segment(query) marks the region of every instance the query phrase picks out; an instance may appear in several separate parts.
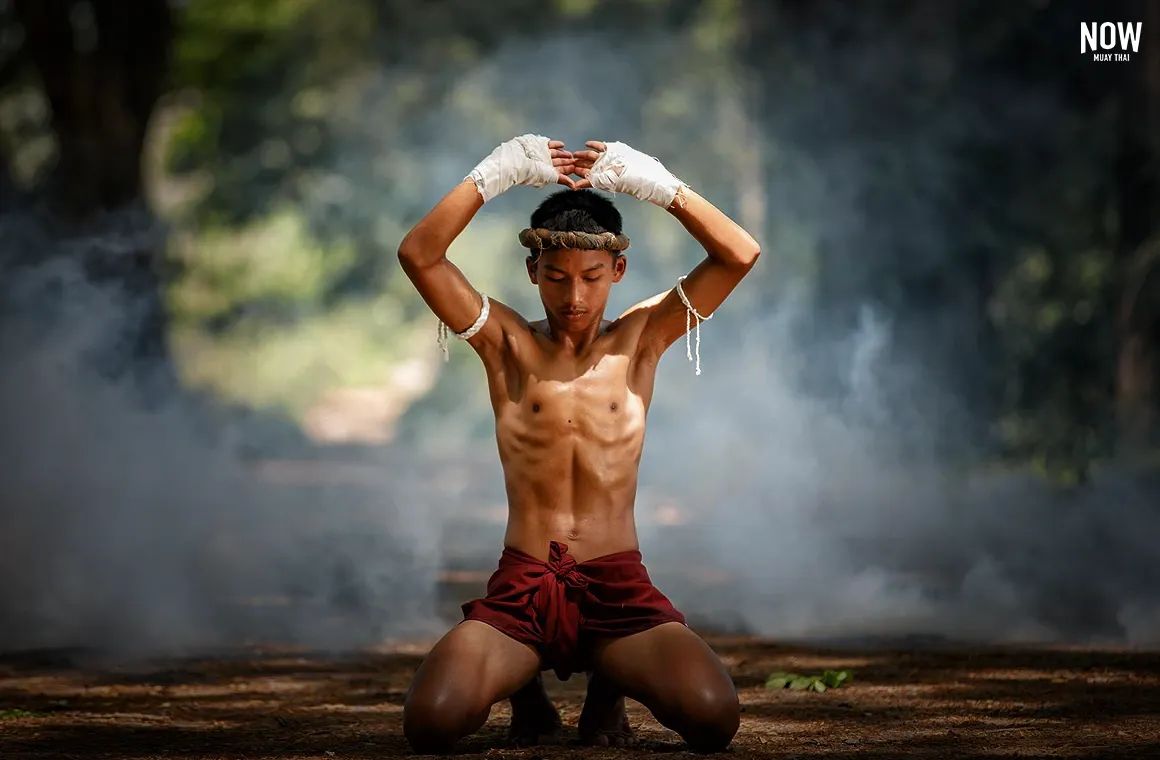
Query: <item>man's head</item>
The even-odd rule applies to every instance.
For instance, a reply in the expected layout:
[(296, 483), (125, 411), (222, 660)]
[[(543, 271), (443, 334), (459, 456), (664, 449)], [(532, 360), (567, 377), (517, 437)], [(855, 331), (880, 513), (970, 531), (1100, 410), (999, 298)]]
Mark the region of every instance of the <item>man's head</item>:
[(622, 233), (622, 216), (611, 201), (591, 190), (565, 190), (549, 196), (532, 214), (529, 228), (521, 236), (521, 242), (534, 250), (527, 258), (527, 268), (531, 282), (538, 286), (545, 311), (567, 329), (581, 329), (602, 318), (612, 284), (621, 281), (628, 262), (623, 254), (629, 243)]

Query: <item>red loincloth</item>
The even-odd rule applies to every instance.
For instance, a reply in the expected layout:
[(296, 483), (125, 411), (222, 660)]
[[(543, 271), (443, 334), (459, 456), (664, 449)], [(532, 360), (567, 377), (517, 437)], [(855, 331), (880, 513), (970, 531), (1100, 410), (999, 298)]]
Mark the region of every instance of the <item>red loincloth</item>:
[(685, 618), (652, 583), (638, 551), (626, 551), (595, 558), (579, 564), (568, 553), (568, 545), (552, 540), (547, 563), (518, 550), (504, 548), (496, 572), (489, 579), (485, 598), (474, 600), (463, 605), (464, 619), (480, 621), (537, 650), (543, 659), (543, 670), (553, 669), (561, 680), (567, 680), (571, 674), (586, 669), (587, 646), (591, 637), (622, 637), (645, 631), (667, 622), (686, 623)]

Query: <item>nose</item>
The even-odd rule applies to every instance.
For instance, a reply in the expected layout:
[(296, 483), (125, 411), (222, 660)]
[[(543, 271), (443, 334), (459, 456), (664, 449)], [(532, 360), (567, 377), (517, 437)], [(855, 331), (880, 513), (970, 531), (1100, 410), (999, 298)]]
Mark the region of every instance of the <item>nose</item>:
[(570, 306), (574, 306), (578, 305), (582, 302), (581, 295), (581, 283), (574, 278), (568, 291), (567, 304)]

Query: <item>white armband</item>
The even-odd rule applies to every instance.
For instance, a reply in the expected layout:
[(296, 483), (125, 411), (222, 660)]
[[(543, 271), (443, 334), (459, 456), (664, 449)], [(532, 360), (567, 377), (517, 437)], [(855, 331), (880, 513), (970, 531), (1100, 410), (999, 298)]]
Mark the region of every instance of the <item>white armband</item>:
[[(481, 311), (477, 319), (467, 330), (453, 334), (458, 338), (465, 341), (476, 335), (482, 328), (488, 319), (490, 311), (490, 304), (487, 295), (481, 293), (482, 304)], [(450, 331), (446, 324), (440, 321), (438, 331), (437, 341), (443, 353), (445, 361), (449, 361), (448, 335)]]

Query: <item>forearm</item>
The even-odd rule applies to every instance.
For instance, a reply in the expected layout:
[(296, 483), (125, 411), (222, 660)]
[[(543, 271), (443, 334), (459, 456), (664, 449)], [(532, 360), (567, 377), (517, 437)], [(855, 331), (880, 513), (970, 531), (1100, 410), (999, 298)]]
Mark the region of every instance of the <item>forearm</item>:
[(484, 204), (483, 200), (474, 183), (465, 180), (449, 192), (411, 229), (401, 242), (398, 251), (399, 260), (406, 266), (419, 269), (429, 267), (441, 261), (452, 243), (465, 229)]
[(760, 255), (760, 246), (748, 232), (718, 208), (686, 185), (678, 197), (667, 209), (705, 250), (709, 258), (723, 265), (750, 268)]

